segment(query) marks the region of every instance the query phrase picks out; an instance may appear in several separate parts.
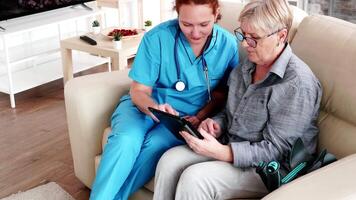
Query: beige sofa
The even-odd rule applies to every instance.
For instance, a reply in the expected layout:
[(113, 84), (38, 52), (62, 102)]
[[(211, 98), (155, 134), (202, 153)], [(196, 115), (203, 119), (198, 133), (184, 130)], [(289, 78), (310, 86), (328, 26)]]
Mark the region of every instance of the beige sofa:
[[(293, 29), (290, 35), (291, 46), (295, 53), (309, 65), (321, 82), (324, 88), (319, 125), (320, 129), (319, 142), (319, 149), (326, 148), (341, 160), (300, 178), (282, 187), (268, 195), (263, 199), (356, 199), (356, 63), (356, 25), (330, 17), (320, 16), (308, 16), (303, 12), (295, 8), (295, 13)], [(127, 71), (117, 71), (84, 76), (70, 80), (65, 87), (65, 100), (69, 133), (74, 163), (75, 174), (84, 184), (90, 188), (95, 175), (95, 167), (100, 160), (100, 155), (105, 144), (108, 131), (103, 136), (103, 132), (109, 125), (110, 116), (120, 97), (128, 91), (130, 81), (127, 75)], [(223, 19), (220, 23), (230, 31), (237, 26), (237, 16), (243, 5), (235, 3), (222, 3)], [(153, 181), (137, 192), (131, 199), (152, 199)]]

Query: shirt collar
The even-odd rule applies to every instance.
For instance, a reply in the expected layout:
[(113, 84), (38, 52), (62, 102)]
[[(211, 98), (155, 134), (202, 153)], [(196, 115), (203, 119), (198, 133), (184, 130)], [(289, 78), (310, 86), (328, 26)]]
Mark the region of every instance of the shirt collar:
[(217, 40), (218, 33), (217, 33), (218, 31), (217, 24), (215, 24), (213, 25), (212, 36), (211, 41), (208, 48), (207, 48), (206, 52), (209, 52), (212, 48), (216, 48), (215, 49), (219, 46), (216, 45), (218, 45)]
[(271, 69), (269, 73), (273, 73), (277, 75), (281, 78), (283, 78), (286, 70), (286, 68), (293, 53), (292, 52), (290, 45), (287, 42), (286, 46), (280, 55), (277, 59), (272, 65)]
[[(283, 78), (286, 70), (286, 68), (292, 55), (293, 55), (292, 50), (289, 44), (287, 42), (286, 46), (280, 55), (272, 65), (272, 66), (267, 76), (262, 82), (265, 82), (272, 75), (270, 74), (275, 74), (281, 78)], [(242, 70), (244, 75), (245, 73), (245, 80), (244, 80), (246, 84), (250, 84), (252, 80), (251, 79), (252, 73), (255, 69), (256, 65), (248, 60), (247, 55), (245, 59), (245, 60), (242, 64)]]
[[(181, 32), (179, 35), (179, 37), (183, 44), (186, 52), (187, 53), (190, 60), (191, 64), (193, 64), (196, 62), (200, 62), (201, 60), (201, 56), (197, 57), (196, 58), (187, 39), (183, 33)], [(217, 39), (218, 33), (218, 29), (216, 24), (214, 24), (213, 27), (212, 33), (212, 37), (210, 43), (208, 47), (204, 52), (204, 56), (206, 56), (212, 50), (217, 50), (217, 46), (218, 44)], [(177, 21), (177, 32), (179, 27), (178, 20)]]

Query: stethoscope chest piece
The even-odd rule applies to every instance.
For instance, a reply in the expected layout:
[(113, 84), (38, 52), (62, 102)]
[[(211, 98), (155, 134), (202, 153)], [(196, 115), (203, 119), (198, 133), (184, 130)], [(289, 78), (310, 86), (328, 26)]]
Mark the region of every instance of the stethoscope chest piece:
[[(175, 84), (175, 89), (180, 92), (184, 90), (186, 86), (184, 82), (180, 79), (180, 66), (178, 60), (178, 45), (179, 35), (181, 31), (178, 27), (175, 37), (174, 52), (174, 59), (176, 67), (177, 73), (177, 81)], [(210, 89), (210, 83), (208, 73), (208, 67), (206, 61), (204, 57), (204, 54), (209, 45), (211, 41), (211, 35), (209, 35), (205, 44), (204, 43), (203, 51), (201, 57), (203, 67), (207, 84), (208, 93), (209, 97), (209, 101), (211, 100)]]
[(175, 88), (176, 90), (181, 92), (182, 91), (185, 89), (185, 83), (183, 81), (179, 80), (175, 83)]

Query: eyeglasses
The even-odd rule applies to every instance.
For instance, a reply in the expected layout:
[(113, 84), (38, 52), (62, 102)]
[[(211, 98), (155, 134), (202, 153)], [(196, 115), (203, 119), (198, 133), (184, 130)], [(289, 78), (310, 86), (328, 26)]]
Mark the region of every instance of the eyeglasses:
[(281, 29), (280, 29), (274, 32), (269, 34), (262, 37), (255, 38), (249, 37), (244, 36), (240, 27), (239, 27), (234, 30), (234, 33), (238, 41), (243, 42), (241, 41), (246, 40), (246, 42), (248, 45), (249, 46), (255, 48), (257, 47), (257, 41), (262, 39), (267, 38), (275, 34), (284, 29), (285, 28)]

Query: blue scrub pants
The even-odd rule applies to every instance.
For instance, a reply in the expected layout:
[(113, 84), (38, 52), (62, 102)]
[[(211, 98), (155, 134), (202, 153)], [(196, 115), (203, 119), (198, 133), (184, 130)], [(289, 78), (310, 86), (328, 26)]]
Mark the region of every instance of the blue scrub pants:
[(183, 142), (175, 137), (170, 131), (160, 124), (155, 124), (152, 118), (139, 111), (133, 104), (130, 99), (123, 100), (113, 114), (111, 124), (112, 131), (108, 138), (108, 142), (104, 149), (102, 156), (92, 188), (90, 200), (126, 200), (132, 194), (140, 188), (154, 176), (156, 166), (162, 154), (167, 150), (172, 147), (183, 144)]

